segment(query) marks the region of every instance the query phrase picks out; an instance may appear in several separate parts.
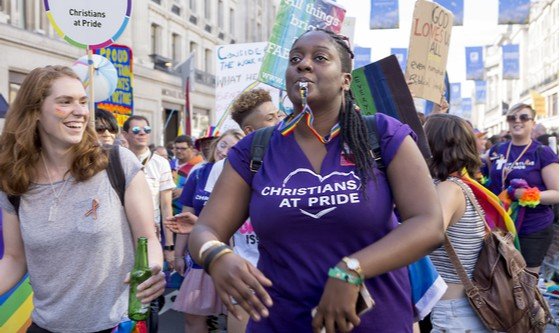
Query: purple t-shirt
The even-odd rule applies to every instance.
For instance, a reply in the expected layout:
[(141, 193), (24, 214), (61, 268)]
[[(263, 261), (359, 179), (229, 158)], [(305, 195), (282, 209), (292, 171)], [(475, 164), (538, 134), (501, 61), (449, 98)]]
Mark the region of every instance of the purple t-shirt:
[[(321, 174), (317, 175), (292, 134), (284, 137), (276, 130), (272, 136), (262, 166), (254, 176), (249, 169), (252, 134), (246, 137), (230, 150), (228, 161), (237, 172), (252, 188), (250, 207), (251, 220), (259, 241), (260, 258), (257, 265), (274, 284), (268, 290), (274, 302), (268, 318), (258, 322), (250, 321), (247, 332), (311, 332), (311, 312), (318, 304), (328, 277), (328, 269), (334, 266), (344, 257), (364, 248), (382, 238), (398, 225), (393, 210), (393, 198), (385, 173), (375, 170), (376, 180), (367, 184), (365, 199), (361, 189), (361, 183), (354, 166), (341, 159), (340, 136), (326, 144), (327, 154), (321, 166)], [(366, 284), (377, 304), (375, 309), (365, 314), (360, 325), (352, 332), (410, 332), (412, 328), (412, 311), (409, 279), (406, 267), (367, 280)], [(413, 131), (393, 118), (378, 114), (376, 118), (383, 160), (387, 167), (406, 136), (413, 135)]]
[[(184, 186), (180, 197), (178, 201), (180, 205), (190, 207), (194, 209), (194, 215), (199, 216), (209, 198), (210, 194), (209, 192), (205, 191), (205, 186), (214, 163), (205, 163), (205, 164), (193, 171), (191, 173)], [(192, 262), (192, 268), (197, 269), (202, 269), (203, 267), (199, 265), (193, 260), (189, 258), (188, 261)], [(190, 255), (187, 250), (186, 255)]]
[(205, 163), (204, 165), (193, 171), (188, 178), (184, 186), (180, 197), (178, 201), (181, 205), (193, 208), (194, 210), (194, 215), (199, 216), (202, 210), (209, 198), (210, 193), (205, 190), (207, 180), (214, 163)]
[[(491, 162), (490, 179), (489, 189), (497, 195), (503, 191), (502, 184), (502, 174), (504, 163), (508, 168), (513, 168), (506, 178), (505, 185), (507, 189), (511, 180), (521, 178), (526, 180), (530, 187), (537, 187), (541, 191), (547, 190), (541, 175), (541, 169), (553, 163), (558, 163), (558, 156), (554, 153), (550, 147), (543, 145), (536, 141), (532, 141), (531, 146), (512, 167), (512, 164), (519, 156), (526, 146), (520, 146), (512, 145), (508, 160), (506, 161), (505, 157), (507, 153), (509, 142), (504, 143), (493, 146), (489, 152), (489, 158)], [(532, 233), (543, 229), (549, 226), (553, 220), (553, 212), (551, 206), (547, 205), (539, 205), (534, 208), (526, 208), (524, 219), (521, 228), (517, 233), (524, 235)]]

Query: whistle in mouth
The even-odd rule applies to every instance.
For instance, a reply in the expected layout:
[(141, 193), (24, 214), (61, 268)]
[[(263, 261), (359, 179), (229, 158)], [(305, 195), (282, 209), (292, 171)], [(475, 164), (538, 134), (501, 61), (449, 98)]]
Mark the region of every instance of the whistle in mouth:
[(307, 94), (308, 90), (307, 85), (308, 87), (308, 82), (299, 82), (300, 92), (300, 94), (302, 102), (302, 106), (305, 106), (307, 103)]

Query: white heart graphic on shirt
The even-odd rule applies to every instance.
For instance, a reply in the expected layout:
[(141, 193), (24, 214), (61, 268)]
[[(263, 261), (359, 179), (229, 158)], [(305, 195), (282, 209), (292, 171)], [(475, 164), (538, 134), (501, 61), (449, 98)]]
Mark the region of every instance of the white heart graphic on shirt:
[[(353, 171), (349, 172), (343, 172), (335, 171), (325, 176), (318, 175), (313, 171), (309, 169), (303, 168), (298, 168), (290, 173), (284, 180), (281, 187), (285, 187), (292, 177), (300, 173), (304, 173), (309, 174), (313, 176), (318, 179), (321, 184), (326, 180), (332, 177), (336, 176), (351, 177), (356, 179), (359, 185), (356, 190), (361, 187), (361, 183), (359, 177), (357, 177)], [(321, 210), (315, 214), (307, 211), (303, 209), (299, 209), (301, 213), (315, 219), (319, 219), (329, 213), (335, 210), (337, 208), (336, 206)]]

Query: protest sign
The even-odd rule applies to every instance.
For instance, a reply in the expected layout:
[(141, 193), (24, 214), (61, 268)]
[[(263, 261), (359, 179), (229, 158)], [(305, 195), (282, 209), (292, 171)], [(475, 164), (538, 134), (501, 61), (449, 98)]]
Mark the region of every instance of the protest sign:
[(114, 65), (117, 70), (118, 80), (116, 89), (109, 98), (96, 104), (96, 108), (102, 109), (113, 113), (115, 116), (120, 127), (127, 118), (133, 114), (134, 105), (133, 100), (133, 56), (132, 51), (128, 46), (114, 44), (104, 48), (97, 49), (95, 53), (105, 57)]
[(132, 0), (98, 0), (94, 1), (86, 0), (44, 0), (46, 14), (51, 24), (58, 35), (70, 44), (80, 48), (96, 49), (110, 45), (120, 37), (129, 21), (132, 8)]
[(413, 16), (406, 73), (405, 77), (410, 84), (409, 86), (415, 97), (427, 99), (435, 103), (439, 104), (443, 95), (445, 90), (444, 81), (450, 38), (453, 21), (453, 15), (446, 9), (435, 3), (422, 0), (418, 0), (415, 5)]
[(409, 125), (418, 137), (417, 144), (422, 153), (425, 158), (431, 158), (430, 150), (411, 95), (404, 78), (397, 59), (394, 55), (390, 56), (353, 71), (352, 76), (351, 90), (355, 97), (355, 101), (361, 109), (363, 114), (367, 115), (371, 115), (379, 112), (388, 115), (401, 121)]
[(215, 127), (221, 132), (231, 128), (239, 129), (239, 126), (231, 119), (229, 109), (232, 103), (240, 93), (256, 88), (262, 88), (268, 90), (271, 94), (274, 104), (278, 106), (278, 99), (279, 91), (274, 88), (257, 81), (259, 71), (265, 54), (267, 42), (239, 44), (220, 45), (216, 47), (216, 95), (215, 102), (216, 118)]
[(285, 91), (285, 72), (288, 65), (288, 58), (290, 49), (294, 41), (303, 33), (313, 27), (327, 29), (336, 33), (340, 32), (346, 11), (337, 3), (327, 0), (281, 0), (280, 6), (273, 27), (270, 39), (266, 48), (262, 66), (258, 76), (258, 80), (264, 83)]

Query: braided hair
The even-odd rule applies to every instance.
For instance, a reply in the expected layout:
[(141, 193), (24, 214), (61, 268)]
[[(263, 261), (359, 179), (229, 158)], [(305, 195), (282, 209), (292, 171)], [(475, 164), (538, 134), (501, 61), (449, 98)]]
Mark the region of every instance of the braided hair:
[[(362, 189), (365, 194), (365, 188), (368, 181), (375, 180), (374, 166), (376, 165), (366, 125), (356, 104), (351, 90), (345, 90), (340, 112), (339, 119), (341, 129), (342, 143), (341, 141), (343, 151), (346, 155), (353, 154), (356, 170), (362, 184)], [(351, 73), (352, 69), (352, 60), (354, 56), (350, 46), (348, 38), (345, 36), (336, 34), (329, 30), (317, 28), (318, 29), (309, 30), (300, 36), (294, 43), (307, 33), (313, 31), (319, 31), (323, 32), (329, 36), (333, 42), (339, 54), (341, 61), (341, 69), (346, 73)]]

